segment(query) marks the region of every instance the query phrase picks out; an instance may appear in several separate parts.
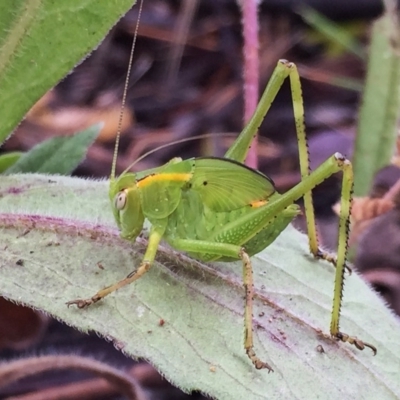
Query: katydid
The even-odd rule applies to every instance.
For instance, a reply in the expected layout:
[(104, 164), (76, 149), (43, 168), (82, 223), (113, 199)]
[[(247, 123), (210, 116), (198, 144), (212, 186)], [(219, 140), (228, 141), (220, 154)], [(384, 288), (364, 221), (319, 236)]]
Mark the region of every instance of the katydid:
[[(337, 152), (310, 174), (304, 120), (304, 113), (300, 79), (295, 64), (281, 59), (276, 67), (253, 116), (223, 158), (205, 157), (183, 160), (177, 157), (161, 167), (137, 173), (125, 171), (119, 177), (115, 177), (115, 169), (118, 140), (116, 145), (110, 181), (109, 192), (112, 209), (122, 237), (133, 242), (142, 230), (146, 218), (151, 224), (147, 248), (139, 268), (120, 281), (99, 291), (90, 298), (70, 301), (68, 305), (74, 304), (81, 308), (91, 305), (111, 293), (137, 280), (147, 272), (154, 261), (159, 243), (163, 239), (174, 248), (202, 261), (242, 261), (245, 296), (244, 325), (244, 348), (255, 368), (272, 370), (271, 366), (258, 357), (253, 347), (252, 306), (254, 292), (252, 266), (250, 257), (270, 245), (299, 212), (299, 207), (294, 202), (302, 197), (304, 201), (310, 250), (313, 256), (328, 261), (336, 267), (330, 334), (337, 340), (350, 343), (362, 351), (367, 346), (376, 354), (375, 346), (340, 331), (339, 326), (346, 258), (353, 175), (351, 162)], [(243, 164), (251, 142), (282, 84), (288, 76), (290, 80), (296, 129), (299, 146), (300, 165), (302, 179), (300, 183), (284, 194), (278, 194), (271, 179), (258, 171), (251, 169)], [(332, 256), (319, 248), (317, 236), (311, 190), (327, 178), (339, 171), (343, 173), (337, 257)]]

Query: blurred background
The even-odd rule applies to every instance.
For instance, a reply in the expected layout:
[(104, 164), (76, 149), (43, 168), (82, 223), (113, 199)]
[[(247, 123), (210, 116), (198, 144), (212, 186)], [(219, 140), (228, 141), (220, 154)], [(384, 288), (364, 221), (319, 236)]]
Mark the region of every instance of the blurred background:
[[(237, 2), (230, 0), (193, 0), (184, 2), (171, 0), (145, 0), (140, 22), (122, 129), (121, 145), (116, 172), (121, 172), (142, 154), (158, 146), (205, 133), (216, 134), (200, 140), (177, 144), (157, 151), (134, 166), (137, 171), (160, 165), (177, 156), (184, 158), (205, 155), (222, 156), (243, 126), (243, 55), (242, 18)], [(338, 0), (331, 2), (320, 0), (297, 1), (270, 0), (259, 2), (259, 53), (260, 93), (264, 88), (279, 58), (296, 62), (301, 77), (311, 164), (313, 169), (334, 153), (339, 152), (351, 159), (354, 147), (366, 73), (372, 21), (383, 13), (382, 3), (378, 0)], [(1, 150), (27, 150), (50, 136), (72, 134), (102, 120), (105, 124), (97, 141), (90, 149), (87, 158), (74, 174), (80, 176), (105, 177), (109, 175), (129, 56), (137, 18), (136, 6), (112, 30), (97, 49), (69, 75), (35, 105), (17, 131), (5, 144)], [(400, 241), (397, 184), (400, 174), (395, 160), (377, 174), (368, 194), (354, 203), (353, 231), (351, 239), (351, 255), (357, 269), (383, 296), (393, 310), (400, 315)], [(17, 355), (73, 351), (83, 355), (95, 354), (105, 361), (130, 369), (151, 399), (165, 399), (206, 398), (200, 394), (186, 395), (169, 385), (148, 365), (135, 363), (95, 336), (83, 335), (39, 313), (15, 305), (0, 299), (0, 355), (2, 359)], [(258, 169), (273, 179), (278, 191), (283, 192), (300, 182), (298, 151), (289, 84), (285, 83), (261, 127), (258, 149)], [(337, 241), (337, 217), (333, 208), (340, 198), (341, 176), (333, 176), (313, 191), (321, 244), (334, 251)], [(26, 399), (41, 398), (32, 395), (55, 385), (68, 384), (77, 378), (73, 373), (62, 376), (45, 375), (43, 379), (27, 380), (0, 393), (0, 398)], [(351, 38), (353, 46), (345, 46), (324, 31), (324, 20), (315, 19), (315, 10)], [(93, 395), (88, 382), (87, 392), (79, 392), (79, 398), (119, 398), (115, 393)], [(304, 231), (304, 223), (300, 218), (295, 224)]]

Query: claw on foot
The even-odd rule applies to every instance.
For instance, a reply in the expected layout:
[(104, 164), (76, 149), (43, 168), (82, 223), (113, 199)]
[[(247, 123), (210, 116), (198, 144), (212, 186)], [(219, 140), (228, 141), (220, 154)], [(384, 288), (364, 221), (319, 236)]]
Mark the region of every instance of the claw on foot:
[[(315, 258), (321, 259), (325, 260), (329, 262), (336, 268), (336, 257), (331, 255), (328, 253), (319, 249), (315, 255)], [(345, 266), (344, 264), (345, 269), (349, 275), (349, 277), (352, 273), (352, 269), (345, 261)]]
[(352, 273), (352, 268), (347, 265), (349, 264), (345, 263), (345, 268), (349, 275), (349, 277)]
[(274, 372), (273, 368), (267, 363), (264, 362), (259, 359), (256, 355), (253, 349), (249, 348), (251, 349), (246, 349), (246, 352), (248, 356), (252, 362), (256, 369), (268, 369), (268, 373), (273, 372)]
[(92, 298), (88, 299), (79, 299), (67, 302), (66, 303), (66, 304), (69, 308), (71, 305), (75, 305), (80, 309), (87, 307), (96, 302), (97, 300), (96, 300)]
[(274, 372), (273, 368), (267, 363), (260, 361), (262, 360), (258, 360), (254, 362), (254, 365), (256, 369), (267, 369), (268, 371), (268, 373), (273, 372)]
[(354, 336), (350, 336), (347, 334), (340, 332), (338, 332), (335, 336), (337, 339), (343, 342), (346, 342), (355, 346), (358, 350), (363, 350), (367, 347), (371, 349), (373, 353), (374, 357), (377, 353), (376, 347), (368, 343), (364, 342), (356, 337)]

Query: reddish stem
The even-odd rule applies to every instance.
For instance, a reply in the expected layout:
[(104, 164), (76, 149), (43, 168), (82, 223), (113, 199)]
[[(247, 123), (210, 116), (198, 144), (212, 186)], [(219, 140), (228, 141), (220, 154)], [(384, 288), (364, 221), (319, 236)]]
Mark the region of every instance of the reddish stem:
[[(258, 87), (259, 83), (259, 61), (258, 50), (259, 46), (258, 35), (258, 29), (257, 0), (242, 0), (242, 14), (243, 34), (244, 42), (243, 46), (244, 68), (244, 120), (245, 124), (249, 121), (257, 106), (259, 95), (259, 91)], [(253, 168), (257, 168), (257, 139), (254, 140), (247, 156), (246, 164)]]

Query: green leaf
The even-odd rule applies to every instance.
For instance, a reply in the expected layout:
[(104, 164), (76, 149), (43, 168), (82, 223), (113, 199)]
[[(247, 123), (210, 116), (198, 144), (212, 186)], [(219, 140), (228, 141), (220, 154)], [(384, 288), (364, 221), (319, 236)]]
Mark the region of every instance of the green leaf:
[(39, 172), (43, 173), (69, 175), (74, 170), (85, 157), (88, 147), (94, 142), (100, 131), (100, 124), (94, 126), (70, 136), (55, 137), (38, 144), (25, 154), (13, 165), (6, 171), (8, 174), (15, 173)]
[(0, 182), (0, 240), (2, 247), (0, 254), (0, 295), (45, 311), (68, 324), (84, 331), (94, 330), (114, 343), (128, 355), (146, 358), (170, 381), (187, 391), (197, 389), (217, 399), (377, 399), (392, 399), (400, 397), (398, 370), (400, 363), (400, 323), (356, 273), (346, 279), (341, 325), (343, 330), (377, 346), (378, 354), (374, 357), (368, 348), (362, 352), (349, 345), (334, 341), (328, 337), (333, 289), (334, 270), (328, 263), (314, 260), (309, 254), (306, 237), (290, 227), (269, 248), (252, 258), (256, 291), (254, 315), (256, 351), (276, 370), (272, 374), (254, 369), (243, 350), (243, 292), (240, 263), (217, 263), (208, 265), (194, 261), (163, 246), (159, 250), (157, 262), (143, 278), (87, 309), (66, 308), (65, 302), (80, 297), (88, 297), (100, 288), (124, 277), (138, 265), (146, 244), (143, 238), (134, 244), (119, 238), (111, 212), (107, 192), (107, 183), (61, 177), (34, 175), (4, 176)]
[(398, 49), (400, 41), (400, 28), (396, 18), (391, 13), (387, 13), (373, 23), (372, 36), (366, 81), (360, 113), (353, 160), (355, 179), (354, 193), (358, 196), (364, 196), (370, 191), (375, 173), (383, 167), (389, 164), (394, 153), (398, 127), (398, 121), (400, 114), (400, 57)]
[(105, 1), (81, 0), (56, 1), (51, 0), (1, 0), (0, 5), (0, 105), (0, 142), (1, 144), (21, 120), (32, 105), (36, 101), (70, 71), (94, 46), (98, 45), (110, 28), (132, 6), (133, 0), (109, 0)]
[(0, 157), (0, 174), (7, 170), (9, 168), (19, 160), (20, 158), (24, 153), (22, 152), (11, 152), (3, 154)]
[(336, 44), (363, 60), (365, 59), (365, 55), (362, 44), (354, 38), (354, 34), (352, 34), (342, 26), (325, 17), (325, 16), (312, 8), (305, 5), (301, 4), (299, 8), (299, 13), (305, 21), (317, 31), (319, 32), (331, 41), (331, 42)]

